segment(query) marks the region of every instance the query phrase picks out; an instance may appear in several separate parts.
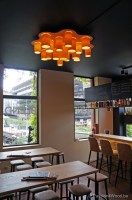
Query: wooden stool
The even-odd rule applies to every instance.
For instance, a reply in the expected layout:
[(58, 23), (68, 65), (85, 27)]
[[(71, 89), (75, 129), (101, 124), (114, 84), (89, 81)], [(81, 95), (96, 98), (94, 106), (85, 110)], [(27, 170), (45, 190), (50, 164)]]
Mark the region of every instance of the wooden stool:
[(66, 197), (65, 198), (68, 198), (68, 184), (69, 184), (73, 185), (74, 179), (70, 179), (70, 180), (63, 181), (59, 182), (59, 183), (55, 183), (55, 193), (57, 190), (57, 184), (58, 184), (59, 187), (60, 185), (60, 197), (61, 199), (65, 197), (63, 197), (63, 188), (65, 185), (66, 191)]
[(42, 167), (51, 166), (51, 163), (46, 161), (42, 162), (40, 162), (36, 163), (36, 167), (38, 168)]
[(69, 189), (69, 197), (71, 200), (71, 193), (73, 195), (73, 199), (77, 198), (76, 199), (76, 200), (80, 199), (78, 198), (81, 197), (81, 200), (84, 198), (82, 197), (86, 195), (87, 197), (87, 199), (91, 199), (90, 196), (91, 191), (92, 193), (91, 189), (86, 186), (87, 185), (81, 184), (75, 184), (77, 185), (70, 186)]
[(44, 191), (37, 194), (35, 194), (35, 200), (60, 200), (59, 196), (52, 190), (46, 190), (48, 191)]
[(91, 180), (95, 182), (95, 196), (102, 196), (100, 195), (99, 194), (99, 183), (103, 181), (104, 181), (105, 185), (106, 195), (106, 199), (109, 200), (108, 193), (107, 181), (108, 177), (100, 173), (97, 173), (95, 177), (95, 174), (92, 174), (87, 176), (88, 180), (88, 188), (90, 184), (90, 182)]
[(62, 158), (62, 162), (65, 163), (64, 154), (64, 152), (60, 152), (59, 154), (52, 154), (52, 161), (51, 162), (53, 166), (54, 156), (56, 156), (56, 163), (59, 164), (60, 162), (60, 158)]
[(16, 166), (25, 164), (26, 163), (22, 160), (21, 159), (17, 160), (14, 160), (10, 161), (11, 167), (11, 172), (14, 172), (15, 170), (15, 168)]
[(125, 165), (125, 178), (126, 180), (127, 168), (127, 164), (131, 165), (130, 166), (130, 170), (129, 174), (130, 172), (129, 178), (130, 176), (130, 191), (132, 194), (132, 150), (131, 145), (127, 144), (119, 143), (117, 144), (118, 156), (118, 166), (116, 178), (115, 183), (115, 187), (117, 183), (118, 175), (121, 168), (122, 172), (122, 179), (123, 177), (123, 162)]
[(29, 164), (22, 164), (24, 165), (20, 165), (16, 166), (16, 170), (19, 171), (25, 170), (32, 169), (32, 166)]
[(28, 191), (28, 195), (27, 200), (31, 199), (30, 198), (30, 194), (32, 193), (32, 200), (35, 200), (35, 194), (40, 192), (45, 191), (49, 189), (49, 186), (47, 185), (39, 187), (29, 189)]
[(32, 157), (31, 159), (32, 163), (32, 167), (35, 168), (35, 163), (38, 162), (43, 162), (44, 160), (44, 158), (42, 157)]
[(5, 199), (9, 200), (13, 200), (14, 194), (8, 194), (10, 195), (6, 195), (0, 196), (0, 200), (5, 200)]
[(100, 172), (102, 165), (103, 157), (106, 156), (107, 160), (107, 165), (109, 176), (109, 183), (110, 181), (112, 170), (112, 164), (113, 164), (112, 162), (113, 158), (117, 158), (118, 154), (117, 150), (113, 150), (111, 145), (110, 141), (101, 139), (100, 141), (101, 149), (102, 154), (101, 159), (99, 171)]
[(88, 166), (90, 163), (91, 153), (94, 152), (95, 152), (97, 156), (96, 163), (96, 168), (98, 168), (99, 162), (99, 154), (101, 151), (101, 149), (96, 138), (92, 137), (89, 137), (88, 140), (89, 140), (90, 150), (88, 160)]

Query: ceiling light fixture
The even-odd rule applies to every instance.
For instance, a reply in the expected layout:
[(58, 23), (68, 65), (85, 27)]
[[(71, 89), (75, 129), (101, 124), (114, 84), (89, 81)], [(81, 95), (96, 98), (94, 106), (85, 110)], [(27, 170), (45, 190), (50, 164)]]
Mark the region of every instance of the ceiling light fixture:
[(74, 31), (70, 29), (66, 29), (56, 33), (47, 32), (43, 32), (39, 34), (39, 39), (37, 40), (32, 41), (32, 45), (34, 45), (34, 53), (36, 54), (40, 54), (41, 56), (41, 60), (45, 61), (50, 60), (52, 59), (57, 61), (57, 66), (63, 66), (63, 62), (65, 61), (66, 62), (70, 61), (70, 58), (77, 62), (80, 61), (80, 55), (84, 52), (85, 57), (91, 57), (91, 50), (94, 46), (91, 43), (92, 37), (88, 35), (79, 35)]

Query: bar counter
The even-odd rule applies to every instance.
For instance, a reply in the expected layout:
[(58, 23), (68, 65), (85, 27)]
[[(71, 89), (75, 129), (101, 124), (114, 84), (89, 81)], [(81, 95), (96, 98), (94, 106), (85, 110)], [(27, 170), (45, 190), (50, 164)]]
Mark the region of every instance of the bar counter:
[(116, 144), (119, 143), (123, 143), (128, 144), (132, 146), (132, 138), (131, 137), (119, 136), (120, 135), (106, 134), (101, 133), (97, 134), (94, 134), (94, 137), (98, 140), (99, 140), (103, 139), (108, 140), (112, 143), (114, 148), (116, 149)]

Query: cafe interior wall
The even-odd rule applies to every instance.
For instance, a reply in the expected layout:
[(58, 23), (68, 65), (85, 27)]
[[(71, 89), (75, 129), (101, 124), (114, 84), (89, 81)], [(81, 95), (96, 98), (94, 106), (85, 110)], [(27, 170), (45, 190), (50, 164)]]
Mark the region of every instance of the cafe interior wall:
[(40, 87), (39, 86), (40, 92), (40, 119), (41, 123), (40, 124), (41, 146), (51, 146), (64, 152), (66, 161), (80, 160), (86, 162), (87, 162), (89, 149), (88, 140), (79, 141), (75, 141), (74, 134), (74, 74), (67, 72), (62, 72), (42, 69), (39, 73)]

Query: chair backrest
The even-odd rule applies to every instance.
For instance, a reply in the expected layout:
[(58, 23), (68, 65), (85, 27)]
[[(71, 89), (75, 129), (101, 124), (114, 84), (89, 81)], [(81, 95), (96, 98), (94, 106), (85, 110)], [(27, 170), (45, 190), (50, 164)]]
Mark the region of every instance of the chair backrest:
[(107, 140), (100, 140), (101, 150), (102, 153), (107, 156), (113, 156), (113, 151), (111, 145), (111, 143)]
[(118, 156), (119, 160), (125, 161), (128, 162), (132, 162), (132, 149), (130, 145), (129, 144), (119, 143), (117, 144)]
[(99, 144), (98, 143), (97, 139), (93, 137), (89, 137), (90, 150), (92, 151), (99, 152), (100, 152)]

